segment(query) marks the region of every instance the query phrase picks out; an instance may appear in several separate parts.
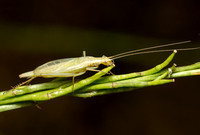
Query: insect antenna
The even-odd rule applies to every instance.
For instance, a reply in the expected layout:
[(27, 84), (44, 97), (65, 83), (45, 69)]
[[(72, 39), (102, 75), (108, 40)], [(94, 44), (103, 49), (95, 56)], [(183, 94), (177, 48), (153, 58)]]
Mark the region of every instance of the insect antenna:
[(120, 56), (125, 56), (136, 55), (135, 52), (138, 52), (152, 49), (165, 47), (170, 46), (174, 46), (175, 45), (187, 43), (191, 42), (191, 40), (186, 40), (188, 41), (177, 42), (168, 44), (164, 44), (162, 45), (149, 47), (135, 50), (129, 51), (122, 53), (111, 56), (108, 58), (114, 59), (118, 58)]
[(173, 49), (169, 49), (157, 50), (153, 50), (141, 52), (139, 52), (128, 54), (122, 55), (117, 57), (111, 58), (113, 60), (118, 59), (124, 57), (135, 55), (144, 54), (153, 53), (162, 52), (177, 51), (182, 51), (193, 50), (200, 49), (200, 47), (196, 47), (192, 48), (185, 48)]

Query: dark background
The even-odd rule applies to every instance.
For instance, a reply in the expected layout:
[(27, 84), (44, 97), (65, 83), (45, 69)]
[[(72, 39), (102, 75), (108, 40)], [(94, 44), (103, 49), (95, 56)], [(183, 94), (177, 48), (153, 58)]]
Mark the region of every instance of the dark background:
[[(25, 80), (17, 78), (19, 74), (29, 70), (31, 70), (45, 62), (59, 58), (81, 56), (83, 50), (86, 50), (88, 55), (96, 56), (100, 56), (104, 55), (109, 56), (122, 52), (140, 48), (192, 39), (193, 43), (185, 45), (180, 45), (176, 48), (199, 46), (200, 16), (199, 0), (187, 0), (128, 0), (122, 1), (110, 0), (106, 1), (88, 0), (83, 1), (69, 0), (51, 0), (47, 1), (35, 0), (0, 0), (0, 89), (4, 90), (8, 89)], [(145, 88), (130, 92), (96, 97), (87, 99), (66, 96), (46, 102), (41, 105), (42, 110), (39, 110), (35, 107), (29, 107), (2, 113), (0, 115), (0, 135), (21, 134), (84, 134), (86, 135), (99, 134), (109, 135), (114, 134), (167, 135), (179, 135), (200, 134), (200, 94), (198, 84), (200, 80), (198, 76), (196, 77), (177, 78), (175, 83), (159, 86)], [(162, 62), (170, 53), (157, 53), (151, 54), (141, 55), (115, 60), (116, 66), (113, 71), (115, 74), (122, 73), (126, 73), (148, 69)], [(179, 52), (174, 61), (178, 66), (192, 64), (200, 60), (199, 50), (194, 51)], [(36, 79), (32, 83), (40, 82), (43, 79)]]

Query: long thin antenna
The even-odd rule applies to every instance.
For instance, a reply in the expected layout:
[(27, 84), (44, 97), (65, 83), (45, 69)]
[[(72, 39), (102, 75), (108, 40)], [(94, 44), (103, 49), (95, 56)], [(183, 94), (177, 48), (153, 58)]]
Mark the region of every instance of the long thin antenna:
[(129, 56), (143, 54), (153, 53), (162, 52), (167, 52), (177, 50), (178, 51), (182, 51), (193, 50), (200, 49), (200, 47), (196, 47), (192, 48), (186, 48), (172, 49), (158, 50), (154, 50), (142, 52), (138, 52), (130, 54), (127, 54), (113, 58), (111, 58), (112, 60), (124, 57)]
[(156, 46), (144, 48), (130, 51), (118, 54), (111, 56), (108, 58), (115, 59), (115, 57), (118, 57), (122, 55), (122, 56), (125, 55), (127, 56), (127, 54), (132, 53), (133, 53), (141, 51), (148, 50), (152, 49), (165, 47), (170, 46), (174, 46), (175, 45), (187, 43), (191, 42), (191, 40), (189, 40), (185, 41), (179, 42), (167, 44)]

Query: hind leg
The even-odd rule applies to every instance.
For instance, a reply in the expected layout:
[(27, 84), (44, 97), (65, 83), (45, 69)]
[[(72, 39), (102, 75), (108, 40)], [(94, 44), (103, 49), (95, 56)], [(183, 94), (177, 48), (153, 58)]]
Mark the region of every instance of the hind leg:
[(35, 76), (33, 77), (32, 77), (29, 79), (21, 83), (15, 87), (15, 89), (21, 86), (30, 82), (37, 77)]
[(16, 89), (21, 86), (30, 82), (35, 78), (37, 77), (35, 76), (33, 77), (32, 77), (29, 79), (23, 82), (16, 86), (12, 88), (12, 91), (13, 95), (17, 95), (15, 93), (15, 89)]

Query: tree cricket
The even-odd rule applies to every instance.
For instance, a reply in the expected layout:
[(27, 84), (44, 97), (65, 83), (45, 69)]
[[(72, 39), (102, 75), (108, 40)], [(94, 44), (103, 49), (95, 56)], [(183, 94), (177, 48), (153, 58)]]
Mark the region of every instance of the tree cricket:
[[(124, 57), (141, 54), (159, 52), (161, 52), (172, 51), (176, 49), (161, 50), (150, 50), (152, 49), (164, 47), (168, 46), (172, 46), (191, 42), (190, 40), (187, 41), (179, 42), (150, 47), (136, 50), (134, 50), (122, 53), (108, 57), (104, 56), (100, 57), (86, 56), (85, 52), (83, 52), (83, 56), (82, 57), (70, 58), (65, 58), (51, 61), (44, 64), (36, 68), (32, 71), (26, 72), (22, 74), (19, 75), (20, 78), (28, 78), (28, 80), (20, 84), (18, 87), (27, 83), (37, 77), (51, 78), (58, 77), (72, 77), (72, 83), (74, 86), (74, 78), (83, 74), (87, 71), (93, 71), (100, 72), (102, 71), (97, 69), (100, 64), (102, 64), (106, 66), (114, 66), (114, 60), (117, 59)], [(191, 48), (177, 49), (175, 50), (190, 50), (199, 49), (200, 47), (194, 47), (196, 48)]]

